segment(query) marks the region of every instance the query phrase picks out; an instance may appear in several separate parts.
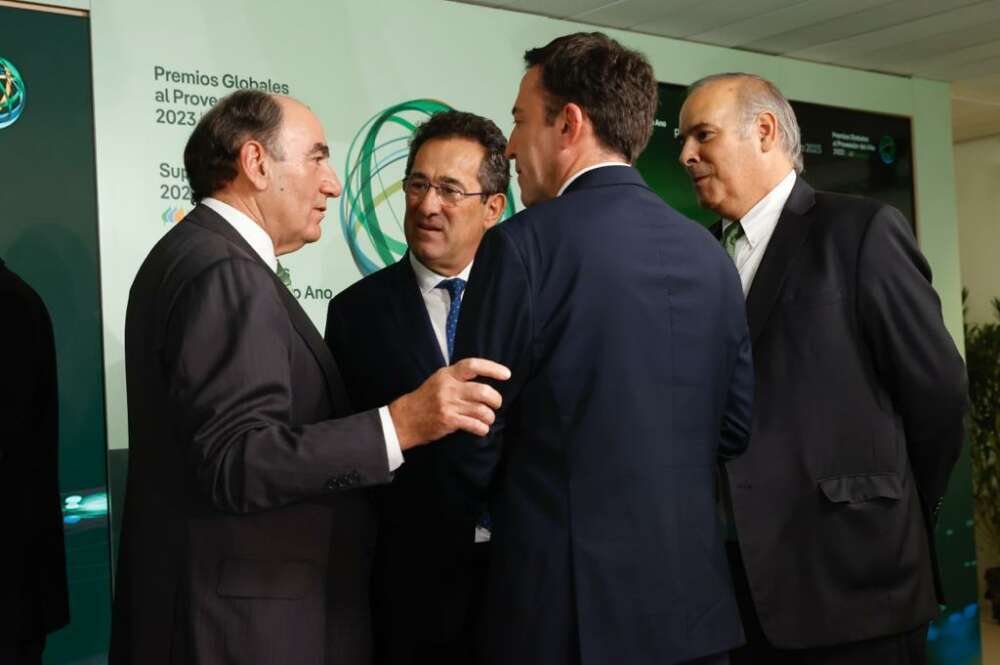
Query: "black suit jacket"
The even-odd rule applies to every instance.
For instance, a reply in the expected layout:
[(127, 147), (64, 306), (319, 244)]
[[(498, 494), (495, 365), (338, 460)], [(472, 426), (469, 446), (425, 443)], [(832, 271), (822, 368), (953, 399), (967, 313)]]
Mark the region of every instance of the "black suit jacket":
[(728, 465), (737, 531), (756, 609), (768, 639), (779, 648), (800, 648), (853, 641), (902, 632), (926, 623), (936, 612), (931, 518), (962, 446), (967, 395), (964, 365), (942, 321), (939, 300), (931, 286), (931, 273), (901, 212), (873, 200), (815, 191), (798, 178), (776, 227), (746, 300), (756, 375), (754, 425), (748, 454)]
[(0, 440), (0, 500), (7, 508), (4, 542), (0, 552), (0, 645), (35, 640), (67, 624), (69, 615), (62, 519), (58, 478), (58, 405), (56, 359), (52, 325), (44, 303), (34, 290), (0, 262), (0, 310), (3, 322), (0, 326), (0, 420), (3, 430)]
[(749, 434), (752, 381), (750, 346), (739, 279), (731, 262), (711, 235), (667, 206), (630, 166), (598, 168), (577, 178), (562, 196), (532, 207), (487, 233), (477, 254), (458, 325), (456, 357), (482, 356), (511, 366), (513, 379), (498, 386), (505, 400), (493, 432), (503, 434), (503, 453), (497, 469), (495, 440), (459, 436), (447, 443), (471, 491), (482, 490), (496, 472), (493, 502), (494, 534), (488, 601), (487, 662), (520, 665), (560, 663), (676, 663), (727, 650), (743, 642), (738, 613), (726, 565), (714, 494), (716, 460), (742, 454)]
[(140, 664), (364, 664), (371, 658), (368, 577), (375, 525), (373, 508), (366, 493), (347, 490), (389, 480), (381, 423), (375, 410), (346, 417), (350, 410), (336, 363), (305, 313), (269, 268), (229, 224), (206, 206), (198, 206), (154, 247), (140, 269), (130, 292), (125, 337), (129, 416), (130, 461), (112, 627), (111, 662)]
[[(379, 511), (379, 535), (374, 571), (376, 661), (380, 663), (411, 663), (423, 644), (451, 645), (468, 643), (471, 626), (480, 604), (484, 580), (483, 547), (475, 547), (473, 536), (475, 523), (462, 509), (453, 490), (454, 484), (440, 447), (435, 443), (405, 451), (405, 462), (396, 472), (392, 484), (374, 489)], [(364, 278), (335, 297), (329, 305), (325, 339), (341, 367), (353, 406), (361, 410), (381, 406), (420, 386), (435, 371), (445, 364), (407, 254), (400, 261)]]

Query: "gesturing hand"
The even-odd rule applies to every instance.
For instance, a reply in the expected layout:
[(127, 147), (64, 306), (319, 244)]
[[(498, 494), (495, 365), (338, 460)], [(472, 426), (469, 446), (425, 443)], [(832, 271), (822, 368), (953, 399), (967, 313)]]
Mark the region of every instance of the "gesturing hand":
[(494, 388), (472, 380), (479, 376), (504, 381), (510, 378), (510, 370), (503, 365), (481, 358), (468, 358), (438, 370), (414, 391), (403, 396), (389, 404), (389, 410), (402, 450), (438, 439), (459, 429), (481, 436), (486, 435), (495, 419), (495, 410), (501, 407), (501, 396)]

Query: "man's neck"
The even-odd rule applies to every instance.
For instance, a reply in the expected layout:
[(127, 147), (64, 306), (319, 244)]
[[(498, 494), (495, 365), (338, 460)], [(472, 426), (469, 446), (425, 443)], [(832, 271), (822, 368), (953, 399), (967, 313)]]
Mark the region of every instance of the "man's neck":
[(562, 171), (562, 175), (557, 192), (562, 190), (566, 184), (578, 174), (583, 171), (597, 165), (611, 162), (624, 164), (628, 163), (623, 156), (614, 152), (605, 150), (593, 150), (580, 153), (576, 158), (572, 159)]
[(739, 211), (732, 211), (731, 215), (722, 214), (726, 219), (739, 220), (743, 217), (774, 190), (784, 179), (792, 169), (791, 164), (779, 166), (770, 170), (766, 174), (766, 178), (762, 179), (760, 186), (750, 201), (745, 202)]
[(241, 212), (249, 218), (266, 232), (271, 239), (277, 254), (277, 242), (274, 236), (263, 221), (263, 216), (255, 200), (251, 197), (244, 196), (239, 192), (231, 190), (224, 190), (213, 194), (212, 197), (228, 205)]

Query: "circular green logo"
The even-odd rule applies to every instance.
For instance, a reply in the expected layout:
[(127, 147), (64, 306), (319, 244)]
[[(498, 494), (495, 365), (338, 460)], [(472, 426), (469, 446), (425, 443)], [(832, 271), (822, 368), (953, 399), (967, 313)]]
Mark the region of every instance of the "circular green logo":
[(882, 162), (887, 165), (891, 165), (896, 160), (897, 152), (897, 146), (893, 137), (889, 135), (886, 135), (881, 138), (879, 145), (879, 155)]
[[(355, 263), (362, 275), (367, 275), (397, 261), (406, 250), (403, 222), (405, 207), (402, 185), (411, 134), (422, 121), (436, 113), (453, 109), (447, 103), (431, 99), (416, 99), (394, 105), (372, 116), (357, 132), (348, 151), (344, 174), (344, 186), (340, 204), (341, 227)], [(513, 196), (508, 188), (508, 204), (502, 220), (514, 214)]]
[(20, 74), (13, 64), (0, 56), (0, 129), (10, 126), (20, 117), (24, 109), (25, 97), (24, 83)]

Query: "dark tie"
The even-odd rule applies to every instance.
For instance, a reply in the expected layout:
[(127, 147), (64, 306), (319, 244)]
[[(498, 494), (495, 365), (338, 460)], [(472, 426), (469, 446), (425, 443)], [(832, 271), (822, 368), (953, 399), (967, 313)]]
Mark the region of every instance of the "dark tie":
[(436, 285), (436, 288), (445, 289), (449, 294), (451, 299), (446, 321), (446, 338), (449, 362), (453, 354), (455, 337), (461, 305), (461, 297), (467, 282), (459, 277), (443, 280)]
[[(446, 337), (448, 352), (448, 361), (450, 362), (454, 349), (454, 342), (461, 305), (461, 297), (466, 285), (466, 281), (460, 278), (452, 278), (440, 281), (435, 287), (447, 290), (451, 299), (446, 322)], [(477, 526), (488, 531), (492, 528), (489, 514), (484, 511), (480, 517)]]
[(735, 250), (737, 241), (745, 235), (742, 225), (739, 221), (735, 221), (727, 226), (723, 231), (721, 241), (724, 249), (731, 259), (735, 260)]

